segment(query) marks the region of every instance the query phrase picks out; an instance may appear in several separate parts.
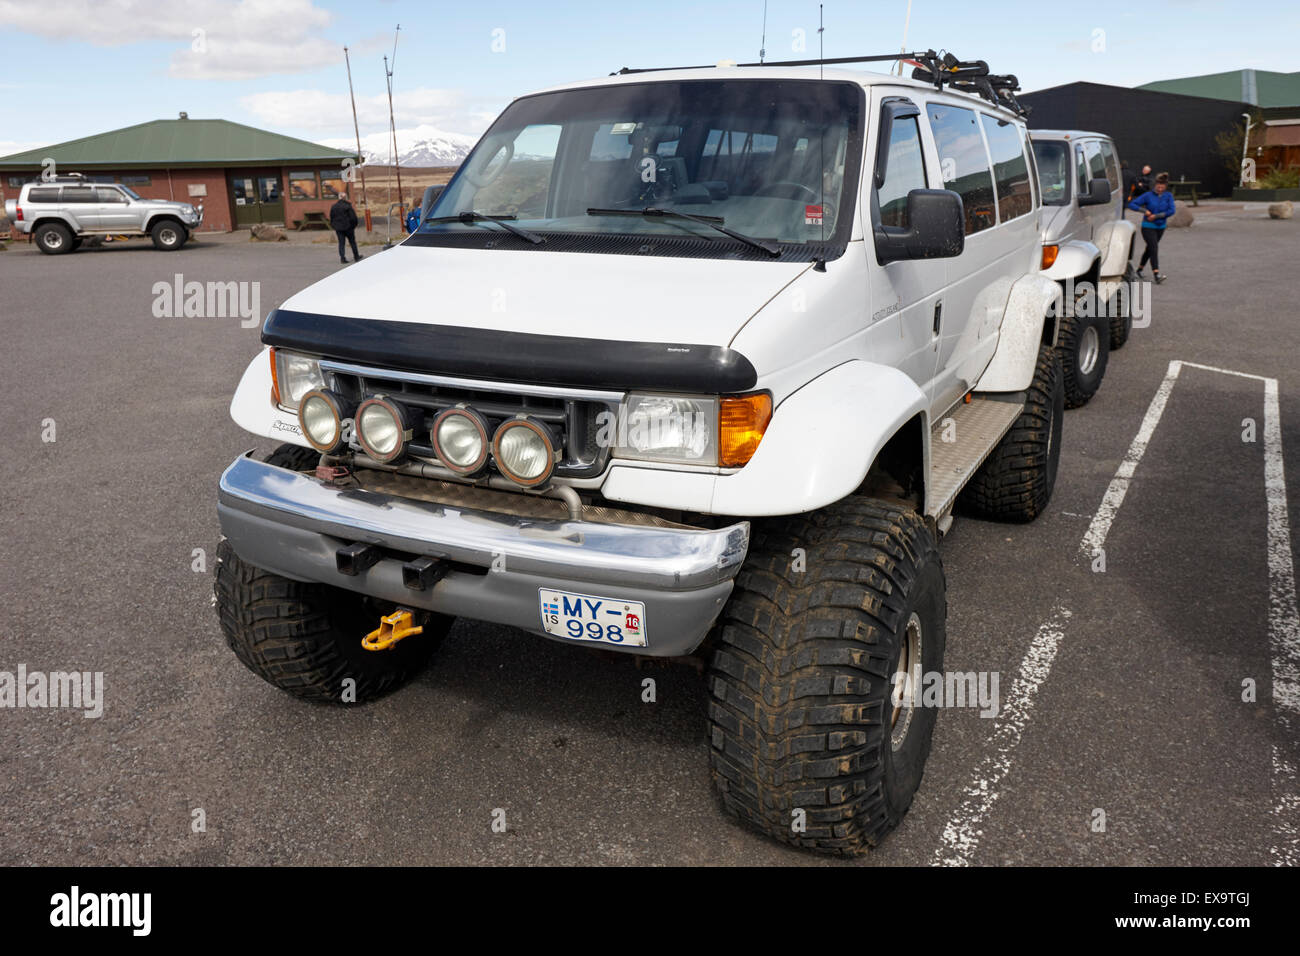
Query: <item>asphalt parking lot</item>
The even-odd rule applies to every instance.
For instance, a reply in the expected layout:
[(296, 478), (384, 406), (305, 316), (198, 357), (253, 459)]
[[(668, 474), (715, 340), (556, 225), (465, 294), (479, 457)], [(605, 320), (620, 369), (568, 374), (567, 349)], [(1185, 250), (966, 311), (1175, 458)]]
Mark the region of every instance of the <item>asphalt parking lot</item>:
[[(52, 258), (20, 245), (0, 254), (0, 325), (6, 358), (0, 496), (0, 669), (104, 671), (106, 708), (96, 721), (67, 710), (0, 710), (0, 864), (830, 863), (756, 836), (724, 816), (708, 779), (704, 679), (681, 665), (651, 669), (504, 628), (462, 621), (413, 685), (354, 710), (302, 704), (255, 678), (226, 649), (211, 604), (218, 474), (243, 449), (273, 447), (238, 430), (226, 412), (234, 385), (258, 347), (259, 330), (236, 319), (156, 317), (154, 283), (185, 280), (260, 281), (260, 314), (339, 265), (331, 245), (294, 242), (268, 246), (221, 236), (166, 255), (139, 241)], [(1300, 862), (1298, 649), (1291, 523), (1300, 512), (1300, 337), (1293, 280), (1300, 225), (1236, 205), (1204, 204), (1192, 229), (1171, 231), (1160, 251), (1171, 281), (1154, 290), (1153, 320), (1113, 356), (1102, 391), (1086, 408), (1067, 412), (1059, 477), (1048, 514), (1028, 527), (958, 519), (942, 545), (949, 588), (948, 670), (999, 672), (1002, 712), (992, 720), (971, 709), (941, 712), (923, 785), (904, 824), (877, 851), (851, 864), (1259, 865)], [(657, 679), (657, 702), (641, 702), (644, 677)], [(495, 809), (506, 810), (506, 832), (492, 831)], [(1290, 688), (1275, 704), (1274, 679)]]

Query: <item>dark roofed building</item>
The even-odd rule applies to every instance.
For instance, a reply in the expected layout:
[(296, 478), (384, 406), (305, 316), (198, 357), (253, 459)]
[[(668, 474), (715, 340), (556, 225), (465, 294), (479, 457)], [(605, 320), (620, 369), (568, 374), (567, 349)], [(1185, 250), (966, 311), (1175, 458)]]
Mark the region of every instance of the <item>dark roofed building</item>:
[(179, 200), (205, 205), (202, 231), (224, 231), (261, 222), (293, 225), (309, 212), (326, 212), (339, 195), (350, 193), (346, 168), (359, 160), (355, 154), (221, 119), (189, 119), (183, 112), (178, 120), (157, 120), (0, 158), (0, 197), (15, 198), (23, 183), (37, 179), (52, 159), (56, 173), (82, 173), (89, 181), (123, 183), (143, 197)]

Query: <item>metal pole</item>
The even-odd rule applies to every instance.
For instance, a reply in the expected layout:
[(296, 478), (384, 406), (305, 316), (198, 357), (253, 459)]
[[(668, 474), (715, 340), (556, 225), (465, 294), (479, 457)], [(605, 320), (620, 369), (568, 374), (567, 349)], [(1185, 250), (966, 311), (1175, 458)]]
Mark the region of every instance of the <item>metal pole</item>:
[(346, 45), (344, 49), (354, 123), (354, 130), (357, 148), (357, 157), (360, 164), (359, 168), (361, 179), (361, 193), (362, 203), (365, 209), (366, 232), (372, 232), (371, 213), (366, 194), (364, 171), (364, 165), (365, 159), (361, 149), (358, 124), (348, 52)]
[[(392, 81), (393, 73), (386, 58), (385, 59), (388, 99), (390, 114), (390, 127), (393, 143), (393, 154), (398, 196), (399, 212), (403, 205), (403, 201), (400, 173), (400, 157), (397, 144), (392, 101)], [(400, 24), (397, 24), (393, 52), (392, 68), (395, 68), (395, 57), (397, 45), (400, 34)], [(404, 233), (404, 219), (399, 225)]]
[[(907, 40), (910, 23), (910, 15), (912, 7), (912, 0), (908, 0), (905, 21), (902, 46), (900, 48), (900, 54), (905, 54), (907, 51)], [(897, 76), (902, 76), (904, 63), (901, 57), (898, 62), (897, 71)]]
[(1247, 158), (1248, 148), (1249, 132), (1254, 127), (1249, 113), (1242, 114), (1246, 121), (1245, 131), (1243, 137), (1243, 151), (1239, 184), (1243, 189), (1246, 185), (1245, 178), (1245, 165)]

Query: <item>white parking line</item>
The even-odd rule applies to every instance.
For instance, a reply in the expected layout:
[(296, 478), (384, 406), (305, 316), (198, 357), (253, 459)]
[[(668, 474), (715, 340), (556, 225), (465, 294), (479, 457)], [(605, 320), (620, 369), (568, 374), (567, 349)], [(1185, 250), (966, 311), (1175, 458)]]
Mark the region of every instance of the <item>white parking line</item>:
[[(1284, 477), (1277, 379), (1174, 359), (1151, 402), (1136, 435), (1109, 486), (1081, 542), (1080, 551), (1089, 559), (1102, 547), (1184, 366), (1261, 381), (1265, 386), (1265, 486), (1268, 511), (1269, 625), (1274, 707), (1283, 739), (1292, 739), (1292, 728), (1300, 725), (1300, 627)], [(1000, 795), (999, 787), (1008, 774), (1039, 689), (1048, 676), (1064, 636), (1064, 625), (1071, 613), (1058, 603), (1038, 630), (1022, 662), (994, 730), (991, 752), (980, 763), (972, 781), (963, 791), (963, 799), (944, 828), (932, 862), (944, 865), (969, 865), (983, 832), (981, 827)], [(1272, 755), (1274, 799), (1272, 808), (1276, 842), (1269, 852), (1276, 865), (1300, 865), (1300, 795), (1295, 768), (1275, 744)]]

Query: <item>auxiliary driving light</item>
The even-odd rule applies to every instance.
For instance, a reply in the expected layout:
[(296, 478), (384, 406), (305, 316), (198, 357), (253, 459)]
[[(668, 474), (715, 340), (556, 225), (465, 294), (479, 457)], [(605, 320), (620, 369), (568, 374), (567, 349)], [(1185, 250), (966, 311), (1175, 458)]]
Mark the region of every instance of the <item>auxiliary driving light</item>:
[(309, 391), (302, 396), (299, 405), (298, 418), (303, 435), (316, 450), (328, 455), (338, 452), (344, 445), (343, 421), (352, 416), (355, 405), (333, 391), (317, 388)]
[(357, 439), (368, 456), (381, 463), (394, 463), (402, 457), (413, 434), (411, 424), (412, 416), (405, 406), (383, 396), (374, 396), (363, 401), (357, 410), (356, 421)]
[(486, 466), (491, 444), (487, 420), (476, 410), (463, 403), (441, 411), (435, 419), (430, 434), (434, 452), (441, 463), (455, 473), (466, 476), (478, 473)]
[(510, 480), (524, 487), (535, 487), (545, 482), (552, 474), (556, 459), (555, 442), (549, 428), (539, 420), (521, 414), (503, 422), (496, 430), (492, 443), (494, 459), (499, 470)]

